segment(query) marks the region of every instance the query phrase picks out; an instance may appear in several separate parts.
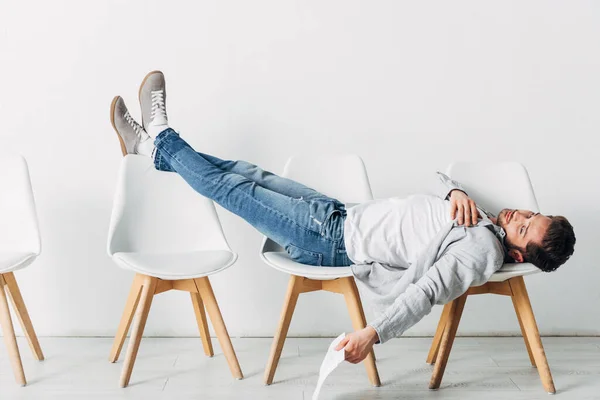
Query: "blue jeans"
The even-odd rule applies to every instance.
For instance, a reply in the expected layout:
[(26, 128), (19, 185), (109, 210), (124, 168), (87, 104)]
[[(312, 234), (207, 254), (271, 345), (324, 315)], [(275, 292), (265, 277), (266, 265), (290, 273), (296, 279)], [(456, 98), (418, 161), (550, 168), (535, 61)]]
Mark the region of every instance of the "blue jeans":
[(274, 174), (246, 161), (230, 161), (194, 151), (175, 131), (169, 128), (160, 133), (155, 141), (154, 163), (157, 170), (176, 172), (195, 190), (202, 195), (213, 200), (224, 208), (241, 217), (263, 234), (284, 248), (292, 260), (305, 264), (319, 266), (348, 266), (352, 264), (346, 253), (343, 230), (346, 211), (344, 204), (297, 182)]

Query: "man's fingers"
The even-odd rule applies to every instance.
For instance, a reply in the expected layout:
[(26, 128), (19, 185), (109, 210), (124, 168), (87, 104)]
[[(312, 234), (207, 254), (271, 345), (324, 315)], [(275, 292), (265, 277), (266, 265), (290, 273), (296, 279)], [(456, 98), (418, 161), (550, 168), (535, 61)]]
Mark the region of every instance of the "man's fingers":
[(344, 348), (349, 341), (349, 339), (347, 335), (345, 338), (343, 338), (341, 342), (336, 346), (335, 350), (338, 351)]
[(470, 209), (467, 202), (466, 204), (463, 204), (463, 216), (464, 222), (466, 227), (469, 227), (471, 225), (470, 210)]
[(453, 221), (456, 217), (456, 215), (457, 205), (454, 203), (452, 203), (451, 206), (451, 218)]
[(353, 355), (350, 355), (350, 356), (346, 358), (346, 362), (347, 361), (354, 364), (357, 362), (357, 357)]
[(476, 206), (474, 202), (471, 202), (471, 210), (473, 225), (476, 225), (479, 212), (478, 211)]
[(351, 344), (350, 344), (346, 346), (344, 350), (345, 350), (345, 359), (348, 360), (353, 358), (354, 356), (354, 346)]
[(458, 204), (458, 224), (461, 225), (464, 223), (464, 211), (460, 204), (459, 206)]
[(365, 357), (363, 357), (359, 354), (358, 354), (352, 359), (353, 363), (359, 363), (363, 361)]

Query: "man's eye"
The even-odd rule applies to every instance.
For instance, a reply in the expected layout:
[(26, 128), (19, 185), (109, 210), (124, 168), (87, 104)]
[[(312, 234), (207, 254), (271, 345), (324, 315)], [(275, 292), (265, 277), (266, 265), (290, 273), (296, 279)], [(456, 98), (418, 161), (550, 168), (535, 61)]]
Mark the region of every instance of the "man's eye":
[(520, 229), (520, 230), (521, 235), (524, 231), (524, 227), (523, 225)]

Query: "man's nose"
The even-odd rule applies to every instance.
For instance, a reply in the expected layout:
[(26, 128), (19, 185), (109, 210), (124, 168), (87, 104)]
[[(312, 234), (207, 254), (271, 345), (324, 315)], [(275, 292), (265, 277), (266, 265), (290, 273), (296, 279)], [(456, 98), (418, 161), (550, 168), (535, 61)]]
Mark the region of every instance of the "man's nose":
[(519, 220), (523, 218), (522, 212), (521, 214), (521, 211), (517, 210), (516, 212), (515, 210), (515, 218), (513, 218), (517, 221), (521, 221)]

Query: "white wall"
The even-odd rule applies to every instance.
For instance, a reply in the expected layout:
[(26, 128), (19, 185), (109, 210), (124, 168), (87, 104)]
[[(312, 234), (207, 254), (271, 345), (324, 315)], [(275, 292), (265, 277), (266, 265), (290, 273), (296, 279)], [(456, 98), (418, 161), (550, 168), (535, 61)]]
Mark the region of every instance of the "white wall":
[[(600, 220), (600, 177), (597, 154), (600, 143), (600, 7), (590, 1), (421, 2), (375, 1), (129, 1), (0, 1), (0, 139), (2, 150), (21, 152), (29, 161), (43, 237), (43, 254), (29, 269), (16, 273), (39, 335), (111, 335), (115, 332), (133, 275), (116, 267), (105, 253), (105, 243), (120, 154), (118, 143), (109, 121), (109, 104), (114, 95), (121, 94), (137, 116), (137, 86), (147, 71), (162, 68), (168, 80), (170, 122), (198, 149), (224, 158), (247, 159), (279, 174), (291, 153), (315, 151), (358, 152), (366, 163), (375, 197), (381, 198), (417, 192), (432, 174), (454, 160), (519, 160), (528, 167), (543, 212), (567, 215), (577, 231), (576, 255), (559, 272), (526, 278), (542, 334), (600, 334), (600, 266), (597, 255)], [(212, 281), (231, 335), (272, 336), (278, 320), (288, 277), (263, 265), (257, 254), (262, 236), (242, 219), (217, 206), (230, 244), (240, 255), (238, 263)], [(318, 292), (301, 297), (291, 328), (290, 335), (334, 335), (351, 329), (342, 298)], [(519, 331), (509, 298), (470, 298), (461, 327), (462, 334), (510, 334)], [(156, 298), (145, 332), (150, 335), (197, 335), (190, 299), (181, 291)], [(407, 333), (420, 335), (433, 333), (441, 307)]]

